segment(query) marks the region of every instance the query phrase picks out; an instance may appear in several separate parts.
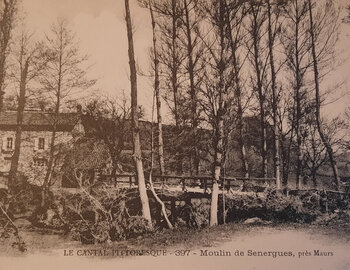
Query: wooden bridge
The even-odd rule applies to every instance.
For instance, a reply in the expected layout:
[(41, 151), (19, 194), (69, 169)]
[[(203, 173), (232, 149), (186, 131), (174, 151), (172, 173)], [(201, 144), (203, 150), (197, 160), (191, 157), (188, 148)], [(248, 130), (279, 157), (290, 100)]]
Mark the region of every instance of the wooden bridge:
[[(152, 175), (152, 181), (155, 188), (165, 188), (172, 190), (176, 190), (196, 192), (208, 193), (213, 184), (213, 176), (199, 175), (194, 176), (186, 175)], [(248, 188), (253, 189), (257, 192), (264, 191), (266, 187), (275, 186), (276, 178), (255, 178), (235, 177), (229, 176), (231, 177), (221, 177), (219, 185), (220, 189), (224, 189), (228, 190), (235, 189), (240, 189), (243, 191)], [(96, 178), (112, 186), (131, 187), (137, 186), (137, 178), (135, 174), (119, 174), (115, 175), (100, 175)], [(145, 175), (146, 185), (150, 175)]]

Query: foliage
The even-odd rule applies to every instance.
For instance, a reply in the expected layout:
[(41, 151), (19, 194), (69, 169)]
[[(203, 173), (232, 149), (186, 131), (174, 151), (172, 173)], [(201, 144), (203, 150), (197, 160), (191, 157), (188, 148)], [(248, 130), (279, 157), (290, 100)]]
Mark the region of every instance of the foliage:
[(62, 210), (60, 218), (62, 222), (61, 227), (71, 231), (72, 238), (83, 243), (99, 243), (122, 240), (137, 237), (152, 231), (147, 221), (140, 216), (140, 206), (138, 202), (137, 192), (119, 189), (107, 189), (103, 186), (92, 189), (90, 194), (83, 191), (73, 195), (67, 194), (63, 194), (59, 200), (59, 204)]
[(188, 202), (178, 208), (176, 212), (176, 218), (175, 227), (179, 228), (183, 227), (192, 228), (198, 229), (203, 228), (208, 226), (210, 207), (208, 203), (204, 203), (200, 202), (188, 203)]
[(14, 218), (12, 213), (10, 210), (10, 204), (13, 198), (8, 194), (6, 190), (1, 190), (0, 193), (0, 243), (3, 245), (9, 243), (12, 247), (17, 249), (22, 252), (26, 251), (27, 247), (20, 234), (19, 230), (14, 222)]
[[(319, 212), (309, 209), (304, 205), (302, 200), (296, 196), (287, 196), (282, 193), (275, 190), (268, 190), (261, 194), (255, 193), (240, 193), (227, 195), (225, 199), (226, 219), (227, 222), (238, 221), (242, 221), (248, 218), (258, 217), (264, 220), (279, 222), (309, 222), (314, 220)], [(220, 198), (221, 205), (219, 211), (220, 219), (223, 220), (222, 211), (222, 198)]]
[(328, 226), (348, 226), (348, 225), (350, 221), (350, 214), (349, 210), (338, 210), (332, 213), (328, 213), (320, 216), (316, 219), (314, 223), (319, 225)]
[(114, 174), (118, 170), (122, 170), (122, 151), (126, 148), (131, 148), (130, 141), (131, 130), (130, 115), (130, 108), (127, 107), (125, 98), (121, 104), (119, 104), (114, 100), (106, 98), (94, 99), (86, 105), (84, 118), (83, 118), (86, 129), (86, 135), (90, 138), (103, 142), (108, 150), (113, 166), (112, 170)]
[(2, 210), (3, 210), (3, 206), (0, 206), (1, 210), (0, 219), (0, 242), (1, 244), (10, 243), (12, 247), (17, 249), (22, 252), (25, 252), (27, 249), (26, 244), (21, 237), (18, 230), (14, 224), (10, 222)]

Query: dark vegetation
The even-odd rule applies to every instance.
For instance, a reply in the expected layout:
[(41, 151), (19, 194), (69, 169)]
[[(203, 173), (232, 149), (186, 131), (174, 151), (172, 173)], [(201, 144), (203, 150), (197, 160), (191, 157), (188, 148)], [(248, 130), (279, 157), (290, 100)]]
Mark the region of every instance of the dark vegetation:
[[(72, 193), (68, 191), (61, 191), (56, 194), (50, 193), (50, 203), (44, 208), (40, 208), (40, 189), (36, 186), (29, 184), (23, 179), (20, 189), (27, 192), (19, 192), (15, 198), (8, 195), (6, 191), (2, 190), (1, 195), (2, 204), (7, 206), (6, 212), (14, 223), (10, 224), (3, 212), (1, 216), (1, 241), (11, 241), (12, 245), (24, 251), (26, 247), (16, 226), (20, 220), (30, 221), (30, 225), (26, 229), (38, 229), (48, 232), (54, 232), (73, 240), (86, 244), (108, 243), (136, 239), (140, 237), (156, 237), (163, 231), (168, 230), (158, 204), (149, 193), (150, 206), (153, 223), (153, 228), (149, 226), (147, 222), (142, 216), (139, 197), (136, 189), (108, 188), (102, 184), (89, 189), (88, 194), (83, 191)], [(263, 192), (235, 192), (225, 193), (224, 200), (221, 193), (219, 197), (219, 223), (223, 225), (225, 216), (225, 223), (249, 224), (253, 225), (302, 224), (329, 225), (346, 227), (350, 219), (349, 206), (349, 198), (338, 194), (329, 194), (319, 191), (304, 191), (300, 193), (287, 195), (277, 190), (268, 188)], [(170, 203), (166, 203), (167, 212), (174, 225), (175, 230), (181, 231), (189, 229), (202, 229), (208, 226), (210, 207), (210, 202), (209, 198), (195, 199), (186, 199), (186, 193), (176, 205), (175, 209), (171, 209)], [(250, 220), (256, 220), (251, 223), (245, 223)], [(174, 195), (174, 199), (181, 198)]]

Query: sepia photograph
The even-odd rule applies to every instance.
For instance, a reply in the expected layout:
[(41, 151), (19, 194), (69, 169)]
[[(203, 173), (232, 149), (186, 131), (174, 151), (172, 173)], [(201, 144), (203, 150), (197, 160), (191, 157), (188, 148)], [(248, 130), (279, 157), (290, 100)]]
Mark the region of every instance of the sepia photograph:
[(350, 270), (350, 0), (0, 0), (0, 270), (67, 270), (168, 269), (266, 270), (281, 269)]

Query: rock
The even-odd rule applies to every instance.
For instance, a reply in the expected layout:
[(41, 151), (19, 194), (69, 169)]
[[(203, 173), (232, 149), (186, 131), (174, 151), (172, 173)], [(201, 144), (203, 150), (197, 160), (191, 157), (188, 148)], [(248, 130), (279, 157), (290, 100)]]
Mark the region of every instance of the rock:
[(23, 228), (31, 226), (31, 222), (25, 219), (21, 218), (14, 220), (14, 224), (18, 227), (16, 228)]
[(243, 224), (247, 225), (251, 225), (264, 224), (263, 220), (259, 219), (261, 218), (255, 217), (254, 218), (250, 218), (244, 221)]

